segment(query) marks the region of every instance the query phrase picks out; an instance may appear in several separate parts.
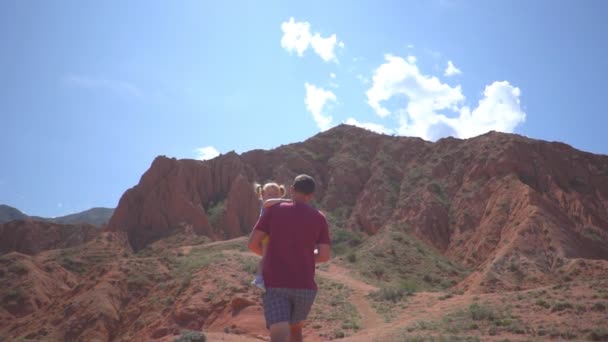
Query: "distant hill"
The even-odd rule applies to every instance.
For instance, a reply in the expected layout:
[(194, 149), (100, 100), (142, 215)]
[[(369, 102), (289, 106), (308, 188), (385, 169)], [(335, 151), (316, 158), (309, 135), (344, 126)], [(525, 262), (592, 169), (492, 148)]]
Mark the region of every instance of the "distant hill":
[(102, 227), (107, 224), (114, 211), (112, 208), (93, 208), (77, 213), (55, 218), (48, 218), (33, 216), (29, 216), (17, 209), (6, 205), (0, 205), (0, 224), (16, 220), (30, 220), (63, 224), (90, 224), (98, 227)]
[(16, 252), (26, 254), (33, 255), (46, 250), (71, 248), (85, 243), (93, 239), (99, 235), (101, 230), (89, 224), (60, 224), (52, 222), (48, 222), (29, 220), (17, 220), (0, 224), (0, 255), (12, 252)]
[(68, 215), (48, 220), (55, 223), (64, 224), (81, 224), (85, 223), (100, 227), (108, 223), (109, 220), (113, 214), (114, 209), (110, 208), (103, 208), (100, 207), (96, 208), (92, 208), (88, 210), (78, 213)]
[(0, 223), (3, 223), (15, 220), (23, 220), (28, 218), (28, 216), (17, 209), (9, 206), (7, 205), (0, 205)]

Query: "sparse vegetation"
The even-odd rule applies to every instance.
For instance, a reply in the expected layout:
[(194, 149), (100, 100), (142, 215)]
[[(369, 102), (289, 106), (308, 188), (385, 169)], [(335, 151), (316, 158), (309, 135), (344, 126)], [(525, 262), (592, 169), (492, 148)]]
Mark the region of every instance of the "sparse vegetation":
[(406, 233), (398, 230), (394, 227), (387, 227), (382, 236), (372, 236), (358, 248), (349, 252), (346, 259), (361, 276), (366, 281), (381, 287), (403, 287), (404, 283), (413, 291), (424, 290), (443, 290), (454, 285), (467, 274), (467, 270), (463, 267), (455, 264), (439, 253), (431, 247)]
[(59, 254), (58, 262), (66, 269), (72, 272), (80, 274), (86, 272), (85, 265), (82, 261), (78, 259), (74, 250), (72, 249), (62, 249)]
[(594, 241), (601, 242), (606, 242), (606, 237), (603, 232), (599, 229), (595, 227), (585, 227), (582, 231), (582, 235)]
[(469, 312), (472, 319), (477, 321), (482, 320), (486, 320), (493, 321), (498, 317), (494, 311), (490, 306), (477, 303), (474, 303), (469, 306)]
[(551, 307), (551, 305), (544, 300), (540, 299), (538, 300), (537, 300), (535, 304), (544, 308), (547, 309)]
[(361, 319), (357, 310), (353, 305), (348, 298), (351, 290), (342, 284), (322, 278), (317, 279), (319, 290), (318, 295), (309, 317), (312, 325), (318, 330), (325, 330), (320, 333), (323, 337), (330, 338), (339, 338), (340, 334), (336, 335), (336, 332), (342, 332), (344, 337), (356, 332), (360, 329), (361, 323)]
[(18, 275), (24, 275), (28, 273), (28, 269), (22, 264), (19, 262), (16, 263), (8, 267), (8, 272), (11, 273)]
[(357, 258), (355, 253), (351, 251), (347, 256), (347, 261), (351, 263), (355, 263), (357, 260)]
[(207, 213), (211, 226), (216, 227), (219, 223), (222, 216), (224, 212), (225, 202), (222, 200), (210, 204), (208, 210), (207, 208)]
[(588, 339), (592, 341), (608, 341), (608, 329), (607, 329), (603, 327), (599, 327), (601, 328), (596, 328), (591, 331), (588, 336)]
[(559, 302), (554, 304), (551, 310), (551, 312), (555, 312), (562, 311), (573, 308), (572, 304), (571, 304), (568, 302)]
[(403, 333), (399, 335), (391, 336), (389, 340), (381, 339), (374, 340), (374, 342), (388, 341), (395, 342), (477, 342), (482, 341), (476, 336), (466, 336), (448, 335), (444, 335), (430, 336), (426, 334), (424, 335), (411, 335), (407, 333)]
[(206, 342), (207, 340), (206, 336), (205, 334), (198, 331), (194, 331), (186, 330), (181, 332), (181, 336), (177, 337), (179, 338), (174, 339), (174, 342)]
[(258, 270), (259, 262), (258, 260), (250, 258), (248, 258), (242, 260), (242, 264), (243, 268), (244, 271), (250, 274), (256, 274)]
[(509, 307), (495, 307), (488, 303), (484, 303), (474, 302), (465, 309), (462, 309), (446, 314), (441, 321), (418, 322), (406, 328), (408, 332), (421, 331), (435, 331), (453, 334), (468, 333), (474, 331), (476, 335), (480, 335), (485, 334), (493, 336), (498, 335), (501, 331), (518, 334), (527, 332), (527, 328), (516, 316), (512, 314)]
[(405, 289), (398, 287), (385, 287), (371, 293), (370, 296), (373, 299), (377, 301), (387, 301), (391, 302), (396, 303), (402, 300), (406, 293)]
[(330, 230), (330, 236), (332, 243), (332, 253), (336, 255), (354, 254), (353, 249), (358, 246), (362, 243), (362, 238), (361, 233), (356, 232), (351, 230), (338, 228), (333, 228), (335, 229)]
[(591, 308), (593, 311), (597, 311), (602, 312), (606, 311), (606, 304), (605, 304), (601, 302), (597, 302), (593, 304)]
[(445, 207), (446, 209), (449, 208), (450, 202), (450, 198), (449, 200), (448, 196), (444, 190), (444, 186), (438, 182), (434, 181), (435, 182), (431, 182), (428, 186), (429, 191), (430, 191), (435, 194), (436, 197), (441, 205)]
[(445, 300), (449, 299), (453, 297), (453, 294), (451, 293), (446, 293), (448, 294), (443, 295), (438, 298), (440, 300)]
[(25, 295), (23, 291), (19, 288), (14, 288), (8, 291), (7, 291), (3, 298), (3, 303), (7, 303), (13, 301), (19, 301), (23, 299)]

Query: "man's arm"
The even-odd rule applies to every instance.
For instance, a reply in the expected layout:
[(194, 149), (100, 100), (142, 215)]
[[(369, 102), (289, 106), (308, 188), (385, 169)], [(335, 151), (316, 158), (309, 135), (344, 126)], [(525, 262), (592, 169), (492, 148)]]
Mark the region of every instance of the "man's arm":
[(326, 262), (330, 260), (331, 248), (332, 247), (328, 244), (319, 244), (317, 247), (318, 252), (315, 255), (315, 263), (322, 263)]
[(261, 243), (264, 238), (265, 238), (267, 234), (262, 231), (258, 230), (254, 230), (251, 235), (248, 244), (248, 248), (254, 253), (260, 256), (263, 256), (263, 251)]

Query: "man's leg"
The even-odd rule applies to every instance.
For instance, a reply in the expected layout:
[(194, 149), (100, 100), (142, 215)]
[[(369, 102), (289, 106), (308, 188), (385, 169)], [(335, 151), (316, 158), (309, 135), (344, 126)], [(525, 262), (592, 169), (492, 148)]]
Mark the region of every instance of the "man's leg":
[(290, 326), (290, 342), (302, 342), (303, 340), (302, 331), (304, 323), (303, 321), (298, 323), (292, 324)]
[(267, 325), (269, 328), (272, 342), (289, 342), (289, 323), (291, 319), (291, 314), (292, 306), (286, 289), (267, 288), (265, 293), (263, 295), (264, 313)]
[(308, 289), (293, 289), (292, 292), (294, 305), (291, 317), (291, 324), (290, 328), (291, 332), (291, 337), (290, 342), (299, 342), (303, 341), (302, 330), (305, 322), (314, 302), (317, 291)]
[(287, 322), (281, 322), (270, 325), (270, 334), (271, 342), (289, 342), (290, 334), (290, 330), (289, 323)]

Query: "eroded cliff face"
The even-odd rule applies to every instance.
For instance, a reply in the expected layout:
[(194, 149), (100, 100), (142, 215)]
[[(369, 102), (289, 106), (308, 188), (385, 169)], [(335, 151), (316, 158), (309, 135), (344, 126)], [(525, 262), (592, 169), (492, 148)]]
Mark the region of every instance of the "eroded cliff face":
[(226, 239), (243, 235), (249, 232), (259, 213), (259, 203), (253, 191), (251, 172), (238, 155), (231, 153), (207, 162), (191, 160), (179, 160), (163, 157), (157, 157), (150, 168), (142, 177), (138, 185), (130, 189), (123, 195), (115, 212), (108, 225), (110, 231), (127, 231), (132, 247), (138, 250), (152, 242), (169, 235), (171, 231), (183, 225), (188, 225), (197, 233), (215, 239)]

